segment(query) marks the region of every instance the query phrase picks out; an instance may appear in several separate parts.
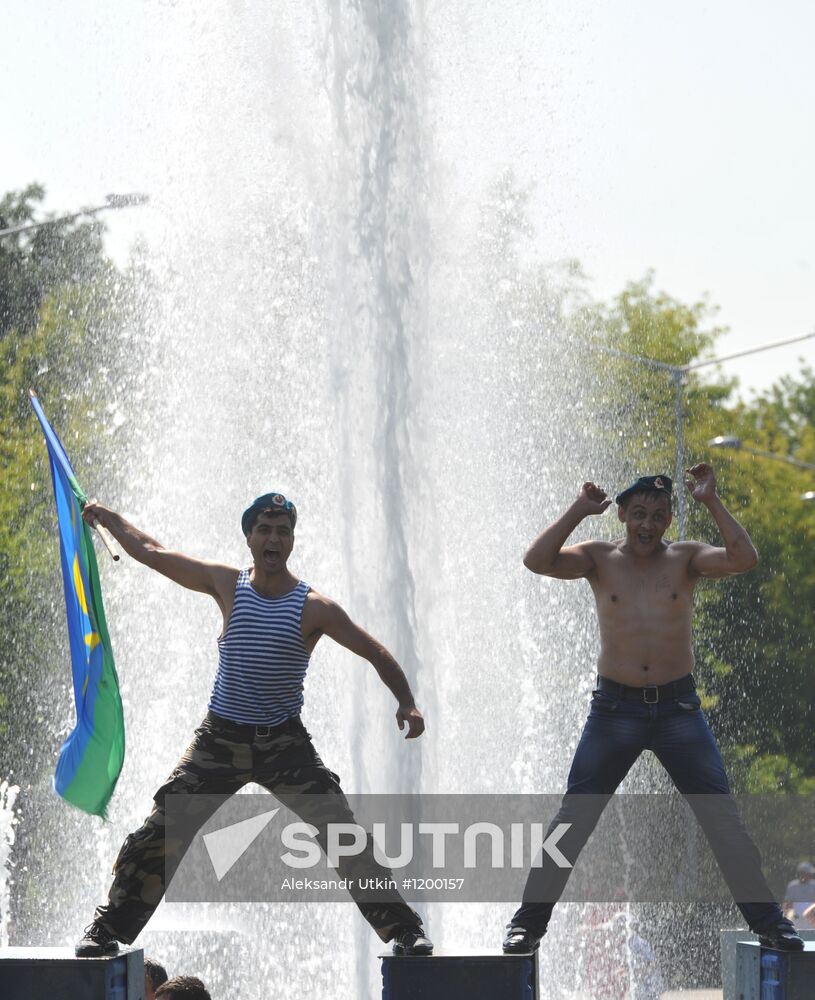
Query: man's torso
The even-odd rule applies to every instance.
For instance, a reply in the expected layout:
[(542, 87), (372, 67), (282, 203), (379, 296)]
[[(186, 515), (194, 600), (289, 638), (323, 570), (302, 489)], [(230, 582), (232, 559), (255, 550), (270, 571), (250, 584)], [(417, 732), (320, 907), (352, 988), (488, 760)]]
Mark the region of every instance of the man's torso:
[(696, 543), (674, 543), (665, 545), (650, 557), (637, 559), (625, 552), (620, 543), (598, 543), (591, 547), (596, 569), (588, 578), (594, 594), (601, 640), (597, 672), (621, 683), (637, 687), (662, 684), (690, 673), (694, 665), (691, 637), (693, 591), (698, 578), (690, 575), (689, 566)]
[(231, 604), (221, 598), (225, 613), (229, 610), (227, 625), (218, 640), (219, 661), (208, 709), (222, 718), (248, 725), (278, 725), (301, 712), (303, 701), (303, 686), (311, 651), (320, 634), (311, 636), (310, 649), (306, 642), (303, 623), (310, 587), (292, 577), (295, 586), (288, 587), (289, 581), (283, 581), (276, 594), (263, 594), (252, 585), (251, 571), (245, 570), (238, 574)]
[[(300, 625), (304, 646), (310, 655), (323, 634), (314, 621), (318, 595), (310, 588), (303, 606)], [(234, 568), (228, 578), (223, 590), (214, 596), (222, 612), (223, 622), (221, 637), (226, 633), (234, 606), (235, 594), (240, 571)], [(292, 576), (289, 590), (274, 596), (283, 596), (297, 587), (300, 581)]]

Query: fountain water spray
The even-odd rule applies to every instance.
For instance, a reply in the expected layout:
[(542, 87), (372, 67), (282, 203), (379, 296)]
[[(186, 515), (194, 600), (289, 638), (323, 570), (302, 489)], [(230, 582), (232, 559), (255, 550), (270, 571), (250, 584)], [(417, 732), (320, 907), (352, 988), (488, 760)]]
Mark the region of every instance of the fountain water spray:
[[(366, 666), (326, 643), (318, 645), (307, 682), (304, 718), (318, 749), (349, 791), (556, 791), (562, 786), (591, 683), (595, 642), (586, 628), (590, 598), (534, 580), (520, 563), (524, 546), (587, 475), (600, 479), (615, 460), (597, 445), (595, 416), (583, 390), (592, 375), (572, 352), (559, 273), (529, 266), (528, 189), (498, 162), (479, 209), (456, 212), (459, 164), (445, 169), (434, 158), (434, 50), (423, 3), (363, 1), (317, 5), (306, 18), (301, 4), (197, 9), (161, 4), (149, 24), (154, 71), (132, 98), (144, 115), (144, 186), (151, 191), (155, 228), (145, 234), (153, 287), (132, 382), (115, 402), (131, 446), (113, 451), (110, 502), (168, 547), (242, 566), (249, 558), (239, 531), (240, 512), (251, 498), (274, 487), (295, 499), (300, 515), (291, 569), (342, 604), (402, 660), (430, 724), (423, 739), (405, 745), (394, 725), (392, 700)], [(204, 712), (215, 669), (218, 616), (213, 604), (125, 561), (103, 580), (126, 713), (128, 755), (107, 826), (97, 826), (44, 795), (32, 795), (41, 823), (38, 878), (59, 871), (45, 912), (14, 932), (18, 940), (69, 943), (105, 895), (111, 863), (126, 832), (136, 827)], [(291, 995), (376, 996), (378, 942), (350, 905), (162, 906), (140, 940), (149, 954), (171, 957), (177, 971), (195, 972), (222, 994), (238, 985), (245, 1000), (267, 996), (269, 983), (286, 984)], [(431, 906), (431, 933), (442, 946), (497, 946), (509, 906)], [(557, 980), (557, 930), (545, 959)], [(67, 883), (84, 887), (68, 900)]]

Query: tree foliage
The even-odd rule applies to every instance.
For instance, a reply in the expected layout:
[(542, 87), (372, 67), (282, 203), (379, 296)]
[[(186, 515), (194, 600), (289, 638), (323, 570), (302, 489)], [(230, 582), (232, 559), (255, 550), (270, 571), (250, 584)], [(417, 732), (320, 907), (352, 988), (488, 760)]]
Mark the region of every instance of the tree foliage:
[[(588, 305), (584, 320), (596, 348), (593, 358), (601, 400), (597, 411), (605, 415), (605, 435), (614, 439), (615, 452), (625, 467), (619, 471), (620, 482), (626, 482), (646, 468), (675, 477), (677, 454), (677, 405), (681, 413), (683, 454), (691, 456), (706, 452), (707, 418), (730, 397), (734, 382), (707, 379), (698, 372), (681, 373), (683, 367), (709, 356), (717, 337), (724, 331), (714, 324), (715, 310), (705, 299), (689, 305), (653, 288), (654, 277), (650, 272), (641, 280), (629, 283), (611, 303)], [(673, 368), (652, 368), (648, 362), (657, 362)]]
[[(702, 581), (698, 589), (695, 623), (697, 678), (737, 789), (754, 792), (815, 790), (815, 748), (810, 731), (815, 695), (813, 648), (815, 632), (815, 504), (801, 502), (801, 493), (815, 488), (815, 474), (743, 451), (712, 450), (709, 442), (718, 435), (736, 435), (754, 449), (815, 463), (815, 372), (805, 365), (748, 403), (735, 397), (736, 383), (721, 365), (695, 365), (712, 359), (724, 328), (717, 323), (715, 306), (706, 298), (687, 304), (656, 288), (653, 273), (631, 282), (609, 302), (593, 301), (579, 265), (544, 266), (527, 252), (532, 230), (528, 220), (529, 193), (508, 170), (493, 183), (484, 207), (487, 259), (481, 265), (487, 276), (496, 336), (510, 343), (520, 336), (544, 341), (546, 350), (566, 374), (590, 365), (595, 374), (584, 402), (571, 392), (557, 397), (558, 420), (571, 429), (570, 453), (579, 449), (586, 434), (592, 439), (588, 458), (596, 463), (598, 451), (608, 456), (606, 489), (624, 485), (638, 474), (677, 474), (677, 402), (682, 430), (681, 470), (703, 460), (714, 464), (724, 502), (748, 529), (762, 558), (758, 567), (746, 575), (719, 581)], [(718, 531), (707, 510), (687, 496), (685, 536), (720, 545)], [(513, 426), (533, 427), (550, 406), (529, 388), (529, 371), (518, 385), (526, 406), (517, 408), (517, 417), (502, 415)], [(664, 368), (647, 365), (644, 358), (664, 364)]]
[[(101, 225), (52, 221), (43, 227), (0, 238), (0, 477), (0, 611), (4, 624), (4, 641), (0, 657), (0, 755), (13, 770), (26, 758), (30, 736), (43, 716), (43, 701), (54, 702), (54, 691), (44, 700), (42, 691), (57, 684), (57, 702), (67, 697), (70, 680), (63, 659), (54, 657), (55, 637), (64, 630), (53, 492), (45, 447), (28, 400), (29, 386), (39, 392), (48, 414), (79, 469), (92, 464), (95, 453), (91, 416), (103, 408), (105, 395), (121, 370), (122, 333), (126, 326), (127, 281), (104, 254)], [(0, 229), (42, 220), (43, 187), (32, 184), (23, 191), (6, 194), (0, 201)]]
[[(723, 328), (714, 325), (715, 310), (705, 300), (688, 306), (653, 288), (653, 275), (628, 285), (610, 304), (589, 306), (595, 342), (601, 350), (595, 357), (608, 420), (605, 429), (629, 475), (674, 471), (676, 455), (676, 391), (679, 378), (685, 467), (705, 459), (715, 466), (723, 499), (749, 531), (762, 559), (758, 568), (745, 576), (700, 584), (695, 627), (698, 678), (703, 686), (706, 704), (730, 764), (735, 785), (744, 791), (815, 791), (815, 749), (811, 734), (812, 707), (815, 702), (815, 673), (812, 668), (815, 627), (815, 506), (801, 501), (801, 494), (815, 485), (815, 475), (770, 458), (754, 457), (745, 451), (713, 451), (709, 443), (716, 435), (737, 436), (748, 447), (809, 462), (815, 461), (815, 372), (804, 366), (749, 403), (734, 399), (735, 382), (708, 374), (714, 367), (677, 374), (610, 354), (608, 350), (660, 361), (678, 368), (708, 359)], [(687, 535), (719, 545), (717, 528), (705, 509), (687, 498)]]
[[(815, 545), (815, 505), (801, 501), (802, 493), (815, 487), (815, 473), (740, 450), (723, 452), (719, 461), (722, 477), (759, 552), (761, 561), (756, 570), (738, 579), (730, 592), (705, 591), (702, 609), (706, 628), (704, 645), (700, 650), (721, 727), (738, 750), (734, 755), (737, 779), (751, 792), (781, 788), (809, 792), (815, 790), (815, 746), (812, 739), (812, 713), (815, 702), (815, 572), (812, 555)], [(787, 376), (751, 403), (732, 406), (718, 432), (736, 436), (751, 448), (815, 463), (815, 372), (804, 366), (797, 377)]]
[[(19, 335), (28, 335), (39, 320), (40, 309), (45, 297), (56, 289), (96, 284), (110, 276), (112, 266), (104, 254), (102, 243), (103, 227), (97, 222), (78, 224), (54, 220), (45, 225), (0, 239), (0, 336), (5, 337), (12, 329)], [(32, 184), (20, 192), (9, 192), (0, 199), (0, 229), (8, 229), (34, 222), (45, 221), (39, 208), (46, 191), (40, 184)]]

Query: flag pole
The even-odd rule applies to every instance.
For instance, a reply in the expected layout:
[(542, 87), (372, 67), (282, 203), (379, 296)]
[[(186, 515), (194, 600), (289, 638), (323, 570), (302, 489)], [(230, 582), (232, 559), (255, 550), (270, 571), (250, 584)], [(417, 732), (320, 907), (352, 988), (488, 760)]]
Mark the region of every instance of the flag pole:
[(120, 561), (120, 556), (115, 547), (114, 540), (109, 530), (98, 524), (94, 525), (93, 526), (98, 533), (101, 539), (114, 561)]

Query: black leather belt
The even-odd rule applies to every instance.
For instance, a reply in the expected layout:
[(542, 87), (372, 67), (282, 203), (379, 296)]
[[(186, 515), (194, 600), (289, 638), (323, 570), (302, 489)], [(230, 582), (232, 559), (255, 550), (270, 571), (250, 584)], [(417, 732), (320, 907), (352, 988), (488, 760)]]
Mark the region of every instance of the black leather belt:
[(283, 722), (276, 725), (263, 725), (259, 726), (239, 723), (224, 718), (209, 710), (206, 719), (216, 728), (226, 733), (248, 740), (272, 737), (301, 722), (299, 716), (291, 717)]
[(614, 697), (652, 704), (671, 699), (683, 694), (695, 692), (696, 686), (692, 673), (673, 681), (660, 685), (641, 687), (628, 686), (615, 681), (601, 675), (597, 676), (597, 688), (602, 691)]

